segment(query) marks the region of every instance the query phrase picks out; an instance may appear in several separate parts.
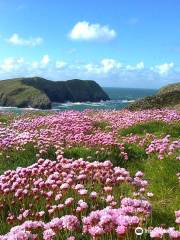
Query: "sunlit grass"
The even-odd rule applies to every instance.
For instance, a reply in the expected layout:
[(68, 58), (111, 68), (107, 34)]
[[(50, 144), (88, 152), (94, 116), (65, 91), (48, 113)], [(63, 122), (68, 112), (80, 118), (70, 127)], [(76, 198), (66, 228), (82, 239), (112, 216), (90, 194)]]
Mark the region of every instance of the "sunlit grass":
[(136, 134), (143, 135), (146, 133), (150, 133), (154, 134), (158, 136), (162, 136), (169, 135), (172, 137), (179, 137), (180, 135), (180, 122), (168, 123), (160, 121), (152, 121), (144, 123), (139, 123), (127, 128), (123, 129), (120, 130), (119, 133), (121, 136), (125, 136), (129, 134)]
[[(36, 153), (37, 155), (37, 151), (35, 147), (34, 149), (34, 145), (29, 143), (24, 146), (22, 150), (17, 150), (13, 148), (11, 148), (6, 151), (1, 152), (0, 157), (0, 173), (1, 175), (4, 171), (16, 169), (18, 167), (26, 167), (36, 162), (37, 158)], [(54, 160), (56, 155), (54, 150), (53, 147), (50, 147), (47, 152), (48, 153), (43, 154), (42, 157)]]

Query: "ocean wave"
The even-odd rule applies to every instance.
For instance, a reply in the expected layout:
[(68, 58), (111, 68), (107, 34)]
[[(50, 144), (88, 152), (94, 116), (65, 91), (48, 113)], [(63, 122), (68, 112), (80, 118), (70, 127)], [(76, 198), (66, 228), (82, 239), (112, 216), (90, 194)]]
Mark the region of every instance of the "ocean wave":
[(0, 106), (0, 109), (18, 109), (17, 107), (13, 107), (7, 106), (9, 107), (4, 106)]
[(122, 100), (122, 103), (130, 103), (136, 101), (134, 100)]
[[(135, 101), (136, 100), (124, 99), (116, 99), (112, 100), (96, 102), (73, 102), (57, 103), (53, 103), (52, 105), (52, 109), (49, 111), (61, 111), (74, 109), (75, 110), (81, 110), (79, 111), (86, 109), (107, 109), (120, 109), (124, 107), (127, 104)], [(19, 112), (28, 111), (43, 111), (40, 109), (29, 107), (25, 108), (11, 107), (6, 107), (0, 106), (0, 111), (15, 111)]]

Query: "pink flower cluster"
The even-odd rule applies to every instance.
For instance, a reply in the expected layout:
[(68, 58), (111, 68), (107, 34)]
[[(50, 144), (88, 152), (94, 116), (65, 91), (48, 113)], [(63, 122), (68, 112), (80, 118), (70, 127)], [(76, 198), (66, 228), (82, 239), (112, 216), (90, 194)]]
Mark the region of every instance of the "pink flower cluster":
[[(174, 227), (170, 227), (167, 229), (165, 229), (161, 227), (156, 227), (150, 230), (150, 236), (151, 238), (162, 239), (164, 237), (169, 236), (170, 239), (180, 239), (180, 231), (175, 230), (175, 228)], [(180, 210), (176, 211), (175, 212), (176, 222), (179, 226), (180, 224)]]
[(11, 228), (10, 232), (3, 236), (0, 236), (0, 240), (15, 240), (15, 239), (20, 240), (24, 240), (35, 239), (33, 240), (39, 239), (40, 235), (37, 233), (41, 232), (44, 240), (51, 240), (62, 231), (62, 232), (65, 236), (69, 230), (69, 232), (77, 231), (80, 227), (80, 223), (77, 217), (73, 215), (66, 215), (60, 218), (55, 218), (50, 221), (51, 222), (45, 223), (41, 221), (25, 221), (22, 225)]
[(141, 219), (136, 216), (130, 215), (129, 212), (133, 213), (134, 212), (133, 205), (131, 209), (122, 208), (124, 207), (117, 209), (106, 208), (102, 210), (98, 210), (93, 212), (91, 212), (89, 216), (83, 218), (83, 233), (88, 234), (94, 239), (101, 237), (104, 235), (113, 234), (111, 233), (116, 232), (117, 236), (123, 236), (129, 231), (135, 228), (139, 224), (140, 220)]
[[(41, 220), (50, 219), (57, 216), (67, 214), (77, 213), (77, 215), (83, 213), (84, 215), (87, 211), (107, 206), (115, 207), (119, 205), (119, 200), (122, 196), (121, 185), (123, 184), (130, 185), (137, 193), (140, 197), (145, 193), (148, 182), (143, 179), (143, 173), (138, 171), (133, 179), (125, 168), (114, 167), (110, 161), (101, 162), (94, 162), (90, 163), (81, 159), (77, 160), (65, 159), (61, 156), (58, 161), (55, 161), (39, 159), (35, 164), (25, 168), (18, 168), (15, 170), (9, 170), (0, 176), (0, 192), (1, 196), (0, 203), (0, 212), (4, 213), (4, 207), (9, 209), (5, 214), (7, 223), (12, 225), (21, 223), (27, 220)], [(113, 196), (113, 191), (118, 191), (118, 195)]]
[(147, 148), (146, 151), (147, 154), (153, 153), (157, 153), (160, 160), (163, 159), (163, 155), (166, 154), (169, 156), (173, 154), (173, 152), (179, 149), (180, 149), (180, 141), (176, 140), (177, 141), (170, 141), (170, 137), (168, 134), (167, 136), (161, 139), (154, 139)]
[[(106, 148), (110, 148), (114, 146), (118, 148), (122, 156), (127, 160), (128, 156), (124, 149), (124, 143), (129, 142), (133, 143), (136, 142), (143, 144), (143, 140), (136, 136), (130, 136), (129, 139), (123, 138), (121, 142), (119, 142), (119, 137), (118, 132), (120, 128), (125, 128), (137, 123), (155, 120), (161, 120), (167, 122), (176, 121), (180, 120), (180, 112), (173, 110), (148, 110), (135, 112), (131, 112), (126, 110), (120, 111), (94, 111), (88, 110), (83, 112), (73, 111), (67, 111), (46, 116), (32, 117), (21, 117), (15, 120), (8, 126), (0, 126), (0, 148), (1, 150), (14, 147), (18, 150), (22, 150), (27, 143), (33, 143), (41, 155), (47, 151), (52, 146), (59, 150), (60, 147), (82, 146), (93, 147), (97, 149)], [(178, 141), (172, 142), (168, 137), (158, 140), (153, 137), (153, 141), (147, 149), (147, 153), (156, 152), (160, 155), (160, 159), (164, 153), (170, 154), (179, 148), (180, 143)], [(94, 123), (101, 122), (106, 122), (111, 131), (105, 131), (100, 128), (94, 127)]]
[(155, 227), (154, 229), (150, 231), (150, 236), (153, 240), (154, 238), (158, 239), (161, 239), (166, 236), (169, 236), (170, 239), (180, 239), (180, 232), (174, 229), (175, 228), (164, 229), (161, 227)]
[[(37, 150), (37, 162), (27, 167), (19, 167), (15, 170), (9, 170), (0, 176), (0, 231), (3, 223), (10, 232), (0, 237), (0, 240), (10, 240), (43, 239), (47, 240), (58, 239), (72, 240), (85, 238), (90, 239), (134, 239), (134, 230), (137, 226), (146, 227), (146, 223), (151, 214), (151, 206), (147, 199), (153, 197), (153, 193), (148, 192), (148, 182), (144, 177), (144, 172), (138, 171), (133, 177), (125, 168), (114, 167), (110, 161), (98, 162), (89, 162), (82, 159), (64, 159), (64, 148), (79, 146), (91, 147), (97, 152), (107, 153), (112, 147), (119, 148), (119, 152), (127, 161), (128, 155), (125, 150), (125, 143), (137, 143), (146, 148), (146, 154), (156, 154), (161, 159), (177, 152), (180, 147), (180, 141), (172, 140), (170, 136), (159, 139), (150, 133), (143, 137), (132, 135), (119, 139), (118, 129), (129, 127), (136, 123), (157, 120), (168, 122), (180, 120), (180, 112), (173, 110), (149, 110), (134, 112), (126, 111), (94, 111), (88, 110), (83, 112), (67, 111), (46, 116), (32, 117), (22, 116), (7, 125), (0, 125), (0, 149), (2, 154), (6, 154), (6, 150), (13, 148), (19, 151), (23, 151), (28, 143), (33, 144)], [(179, 232), (174, 228), (165, 229), (160, 227), (156, 227), (150, 231), (150, 238), (161, 238), (167, 236), (171, 239), (179, 239)], [(43, 159), (43, 155), (51, 147), (55, 148), (56, 160)], [(176, 224), (180, 225), (180, 211), (176, 211)], [(97, 124), (103, 121), (107, 123), (107, 128), (103, 129)], [(132, 190), (125, 193), (124, 187)]]

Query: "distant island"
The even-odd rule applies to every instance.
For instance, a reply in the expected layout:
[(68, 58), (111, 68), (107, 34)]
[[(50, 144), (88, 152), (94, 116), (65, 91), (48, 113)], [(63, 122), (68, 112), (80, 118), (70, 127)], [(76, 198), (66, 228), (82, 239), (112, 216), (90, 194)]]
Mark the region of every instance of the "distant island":
[(23, 108), (28, 107), (42, 109), (51, 109), (52, 103), (54, 102), (61, 103), (69, 101), (74, 102), (86, 102), (84, 101), (97, 102), (103, 100), (109, 100), (109, 97), (99, 85), (95, 81), (89, 80), (82, 80), (76, 79), (64, 81), (53, 81), (49, 80), (39, 77), (31, 77), (27, 78), (19, 78), (3, 80), (0, 81), (0, 106), (6, 106)]
[(171, 108), (180, 109), (180, 82), (174, 84), (170, 84), (164, 87), (160, 88), (160, 90), (153, 96), (149, 96), (138, 100), (130, 104), (127, 108), (130, 110), (135, 110), (152, 109)]

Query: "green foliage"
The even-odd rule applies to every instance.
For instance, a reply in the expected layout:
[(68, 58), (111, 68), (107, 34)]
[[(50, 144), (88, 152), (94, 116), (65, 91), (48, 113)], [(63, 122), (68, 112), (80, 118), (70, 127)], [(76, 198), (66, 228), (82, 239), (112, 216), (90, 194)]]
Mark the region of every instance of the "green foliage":
[(0, 123), (7, 123), (9, 120), (7, 116), (5, 116), (1, 115), (0, 118)]
[(179, 203), (180, 190), (178, 180), (176, 173), (180, 166), (179, 162), (172, 157), (168, 157), (162, 160), (158, 160), (156, 156), (152, 156), (144, 165), (145, 178), (149, 179), (149, 184), (150, 184), (148, 189), (154, 193), (154, 197), (152, 199), (152, 204), (153, 208), (152, 217), (153, 221), (152, 223), (154, 226), (163, 223), (170, 226), (174, 225), (174, 221), (175, 217), (174, 215), (174, 211), (179, 209)]
[(2, 152), (2, 155), (0, 155), (0, 174), (1, 174), (5, 171), (11, 169), (15, 169), (18, 167), (25, 167), (32, 164), (36, 161), (36, 152), (33, 145), (31, 144), (27, 144), (24, 149), (22, 152), (22, 150), (18, 151), (15, 149), (9, 149), (8, 151)]
[(110, 159), (114, 166), (118, 166), (123, 164), (121, 163), (124, 161), (121, 155), (120, 156), (120, 152), (117, 148), (113, 147), (112, 147), (108, 149), (99, 150), (99, 148), (88, 148), (81, 146), (83, 147), (76, 147), (66, 148), (64, 152), (64, 156), (67, 158), (75, 158), (73, 159), (83, 158), (84, 160), (93, 161), (97, 161), (102, 162), (108, 159)]
[[(1, 175), (4, 171), (9, 170), (15, 169), (18, 167), (26, 167), (36, 162), (37, 159), (36, 154), (37, 152), (33, 145), (34, 144), (28, 144), (26, 145), (23, 150), (17, 150), (13, 148), (10, 149), (1, 153), (0, 158), (0, 173)], [(41, 156), (45, 159), (50, 159), (54, 160), (56, 159), (55, 150), (53, 147), (50, 147), (47, 152), (48, 153), (45, 153)]]
[(122, 128), (119, 132), (121, 136), (125, 136), (129, 134), (136, 134), (143, 135), (147, 133), (152, 133), (158, 136), (163, 135), (169, 135), (172, 137), (179, 137), (180, 135), (180, 122), (168, 123), (160, 121), (151, 121), (149, 122), (136, 124), (127, 128), (123, 129)]
[(12, 120), (15, 116), (15, 114), (11, 113), (6, 113), (8, 114), (4, 113), (0, 113), (0, 124), (8, 124), (11, 120), (12, 122)]
[(109, 131), (111, 129), (108, 122), (104, 121), (96, 121), (93, 123), (93, 127), (96, 129), (100, 129), (102, 131)]
[(141, 147), (136, 144), (127, 144), (126, 142), (125, 147), (125, 152), (127, 152), (128, 156), (128, 161), (125, 161), (123, 164), (123, 166), (130, 170), (133, 175), (137, 170), (138, 168), (143, 170), (143, 166), (142, 162), (145, 161), (147, 161), (148, 156), (147, 155), (144, 148)]

